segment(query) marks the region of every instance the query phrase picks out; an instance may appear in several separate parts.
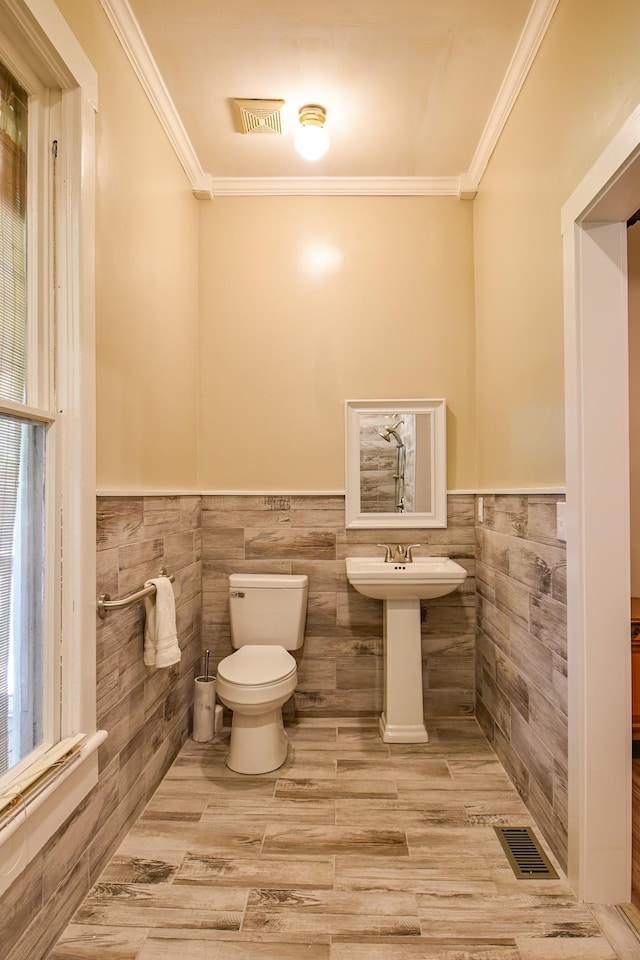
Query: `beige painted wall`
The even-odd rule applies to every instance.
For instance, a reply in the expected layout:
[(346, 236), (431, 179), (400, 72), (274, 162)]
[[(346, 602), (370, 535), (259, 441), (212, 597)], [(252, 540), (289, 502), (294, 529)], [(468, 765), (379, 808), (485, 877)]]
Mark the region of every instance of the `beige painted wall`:
[(640, 99), (640, 74), (634, 40), (640, 30), (640, 3), (627, 0), (562, 0), (473, 204), (449, 198), (227, 198), (198, 203), (106, 19), (98, 0), (57, 0), (99, 74), (97, 247), (98, 485), (101, 490), (330, 490), (343, 488), (343, 402), (346, 397), (446, 396), (449, 409), (449, 487), (490, 489), (553, 487), (564, 483), (562, 278), (560, 208), (591, 164)]
[(197, 206), (190, 185), (116, 38), (98, 0), (56, 0), (59, 7), (98, 72), (99, 108), (97, 119), (97, 454), (98, 488), (104, 490), (194, 489), (196, 477), (198, 380), (197, 353)]
[(640, 99), (640, 73), (636, 43), (640, 30), (640, 4), (633, 0), (561, 0), (534, 64), (489, 165), (474, 206), (477, 379), (477, 447), (478, 485), (480, 489), (556, 486), (564, 484), (564, 450), (562, 242), (560, 232), (560, 208)]
[(206, 490), (300, 491), (344, 489), (344, 399), (446, 397), (448, 404), (448, 486), (454, 490), (474, 487), (474, 345), (473, 316), (472, 204), (452, 198), (279, 197), (275, 198), (219, 198), (200, 207), (201, 417), (199, 486)]

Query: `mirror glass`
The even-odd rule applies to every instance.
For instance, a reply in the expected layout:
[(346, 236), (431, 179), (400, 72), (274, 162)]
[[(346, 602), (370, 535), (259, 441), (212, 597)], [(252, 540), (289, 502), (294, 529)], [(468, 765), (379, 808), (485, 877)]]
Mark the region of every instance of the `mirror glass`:
[(446, 527), (446, 400), (398, 400), (346, 401), (346, 526), (371, 528), (386, 527)]

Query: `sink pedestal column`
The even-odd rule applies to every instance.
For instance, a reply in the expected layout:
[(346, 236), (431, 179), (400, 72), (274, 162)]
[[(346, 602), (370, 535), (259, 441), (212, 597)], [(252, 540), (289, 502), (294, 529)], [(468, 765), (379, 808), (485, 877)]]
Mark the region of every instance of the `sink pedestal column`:
[(385, 668), (384, 691), (384, 711), (380, 718), (379, 727), (383, 742), (413, 743), (427, 742), (429, 738), (424, 722), (422, 668), (420, 601), (415, 599), (384, 600), (384, 652)]

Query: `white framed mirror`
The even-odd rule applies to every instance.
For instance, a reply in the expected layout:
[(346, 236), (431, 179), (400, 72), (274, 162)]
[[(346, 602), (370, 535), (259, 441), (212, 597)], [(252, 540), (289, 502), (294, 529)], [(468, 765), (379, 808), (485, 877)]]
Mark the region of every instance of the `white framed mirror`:
[(345, 405), (346, 443), (346, 528), (447, 527), (446, 472), (446, 399), (422, 399), (417, 400), (346, 400)]

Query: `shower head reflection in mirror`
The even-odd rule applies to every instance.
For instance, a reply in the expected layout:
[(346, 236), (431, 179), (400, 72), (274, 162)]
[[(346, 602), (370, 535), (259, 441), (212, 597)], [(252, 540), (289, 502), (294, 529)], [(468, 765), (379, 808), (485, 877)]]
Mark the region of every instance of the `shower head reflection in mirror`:
[(446, 526), (446, 402), (442, 400), (396, 400), (392, 401), (346, 401), (347, 474), (346, 478), (347, 526), (368, 528)]
[[(403, 513), (408, 506), (406, 499), (407, 446), (397, 430), (405, 423), (404, 419), (399, 419), (395, 424), (385, 427), (378, 435), (389, 444), (392, 436), (396, 443), (395, 454), (395, 463), (391, 463), (386, 468), (388, 473), (390, 469), (393, 482), (393, 502), (385, 507), (384, 496), (385, 485), (384, 481), (385, 457), (377, 470), (377, 485), (368, 489), (374, 489), (378, 495), (373, 502), (369, 501), (365, 503), (363, 498), (363, 511), (386, 509), (398, 513)], [(409, 489), (412, 493), (414, 487), (414, 482), (410, 482)], [(414, 440), (414, 429), (410, 439)], [(363, 457), (361, 452), (361, 471)], [(412, 467), (416, 458), (412, 458)], [(413, 475), (410, 480), (414, 481)]]
[(404, 447), (404, 442), (398, 432), (398, 427), (404, 423), (404, 420), (400, 419), (393, 426), (387, 427), (379, 433), (380, 437), (390, 443), (391, 441), (391, 436), (393, 436), (399, 448), (400, 447)]

